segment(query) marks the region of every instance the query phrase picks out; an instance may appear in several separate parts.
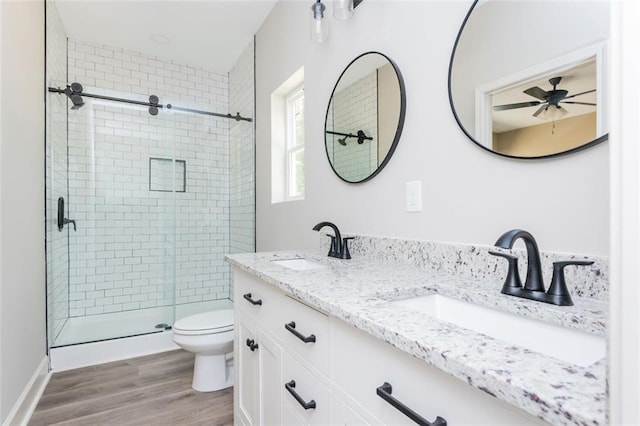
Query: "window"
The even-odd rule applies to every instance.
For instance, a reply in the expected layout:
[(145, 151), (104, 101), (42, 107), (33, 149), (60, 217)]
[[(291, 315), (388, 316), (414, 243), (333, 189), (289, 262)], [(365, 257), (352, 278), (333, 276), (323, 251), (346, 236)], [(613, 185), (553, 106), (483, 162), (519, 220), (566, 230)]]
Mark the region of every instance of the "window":
[(304, 111), (305, 107), (304, 96), (304, 68), (302, 67), (281, 84), (271, 95), (271, 203), (278, 203), (299, 200), (303, 200), (305, 195), (305, 148)]
[(286, 199), (291, 200), (304, 198), (305, 181), (304, 146), (304, 91), (303, 87), (298, 87), (286, 98), (286, 128), (285, 147), (286, 157), (285, 161), (286, 173)]

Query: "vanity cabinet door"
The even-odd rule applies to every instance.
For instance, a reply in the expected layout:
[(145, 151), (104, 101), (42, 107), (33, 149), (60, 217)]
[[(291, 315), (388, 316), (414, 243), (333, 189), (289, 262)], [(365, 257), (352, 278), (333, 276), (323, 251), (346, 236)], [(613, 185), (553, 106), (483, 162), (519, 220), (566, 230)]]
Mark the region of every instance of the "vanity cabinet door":
[(440, 416), (450, 425), (541, 425), (545, 423), (530, 414), (509, 405), (395, 348), (388, 344), (338, 320), (333, 320), (333, 370), (332, 379), (336, 386), (352, 397), (383, 424), (405, 425), (415, 425), (414, 421), (402, 411), (379, 395), (378, 389), (387, 394), (413, 412), (427, 421), (433, 422)]
[(282, 381), (282, 348), (263, 330), (260, 334), (260, 364), (259, 368), (260, 372), (260, 398), (261, 424), (266, 425), (278, 425), (282, 424), (282, 401), (283, 389), (281, 385)]
[(236, 311), (236, 328), (235, 365), (234, 408), (236, 419), (236, 423), (240, 423), (247, 426), (260, 424), (259, 415), (259, 391), (260, 387), (259, 378), (259, 352), (261, 349), (258, 340), (258, 331), (256, 326), (247, 318), (243, 314)]
[(279, 425), (282, 421), (282, 349), (277, 343), (265, 330), (259, 327), (243, 313), (237, 314), (236, 380), (234, 398), (236, 422), (245, 425)]

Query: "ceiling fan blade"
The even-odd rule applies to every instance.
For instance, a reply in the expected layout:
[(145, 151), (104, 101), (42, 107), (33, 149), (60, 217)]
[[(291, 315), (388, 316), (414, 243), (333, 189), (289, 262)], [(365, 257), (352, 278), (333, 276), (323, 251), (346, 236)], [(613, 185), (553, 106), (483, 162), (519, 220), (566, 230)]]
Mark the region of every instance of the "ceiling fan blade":
[(524, 90), (524, 93), (534, 97), (541, 100), (546, 100), (550, 93), (544, 90), (539, 87), (535, 86), (528, 89)]
[(568, 99), (585, 94), (595, 92), (596, 90), (597, 89), (594, 89), (586, 91), (571, 95), (572, 96), (567, 96), (563, 99)]
[(573, 104), (584, 105), (592, 106), (596, 106), (596, 103), (577, 102), (575, 102), (577, 101), (561, 101), (561, 103)]
[(544, 105), (540, 106), (540, 108), (533, 113), (533, 117), (537, 117), (547, 106), (545, 103)]
[(531, 102), (526, 102), (510, 104), (500, 105), (494, 106), (493, 109), (495, 111), (501, 111), (514, 109), (539, 105), (542, 102), (538, 101), (529, 101)]

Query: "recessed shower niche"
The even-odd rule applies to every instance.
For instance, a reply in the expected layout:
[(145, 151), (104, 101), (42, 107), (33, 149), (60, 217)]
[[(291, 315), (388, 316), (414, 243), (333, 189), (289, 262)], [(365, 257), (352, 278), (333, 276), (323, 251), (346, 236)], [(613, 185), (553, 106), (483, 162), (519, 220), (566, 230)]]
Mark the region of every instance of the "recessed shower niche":
[(178, 192), (186, 192), (186, 161), (167, 158), (149, 158), (149, 191)]
[[(136, 52), (69, 38), (54, 3), (47, 2), (47, 82), (46, 199), (48, 344), (50, 348), (160, 332), (182, 317), (230, 304), (230, 270), (222, 257), (229, 252), (254, 251), (253, 134), (253, 42), (248, 45), (230, 72), (219, 72), (147, 56)], [(73, 220), (77, 226), (58, 227), (58, 199), (64, 198), (63, 219)]]

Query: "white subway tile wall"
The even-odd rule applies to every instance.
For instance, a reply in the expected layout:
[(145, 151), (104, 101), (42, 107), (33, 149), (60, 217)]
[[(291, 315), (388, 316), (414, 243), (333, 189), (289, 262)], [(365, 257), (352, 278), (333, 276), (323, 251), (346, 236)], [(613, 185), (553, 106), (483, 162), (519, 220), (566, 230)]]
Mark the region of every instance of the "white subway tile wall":
[[(158, 116), (151, 116), (144, 107), (85, 98), (85, 107), (69, 113), (69, 215), (77, 220), (78, 230), (70, 233), (70, 313), (72, 317), (229, 298), (230, 269), (222, 257), (229, 252), (229, 193), (229, 120), (210, 116), (161, 110)], [(225, 113), (229, 109), (228, 76), (163, 60), (116, 48), (69, 39), (69, 81), (82, 83), (85, 92), (142, 100), (153, 94), (160, 98), (160, 103)], [(150, 157), (183, 160), (186, 164), (186, 193), (149, 191)]]
[(337, 142), (343, 136), (327, 135), (327, 140), (334, 141), (329, 152), (333, 157), (333, 165), (343, 178), (349, 181), (357, 182), (369, 176), (377, 167), (378, 162), (377, 155), (378, 132), (377, 113), (377, 72), (374, 71), (342, 90), (334, 94), (332, 102), (334, 131), (355, 135), (360, 129), (369, 137), (373, 137), (373, 140), (365, 140), (363, 144), (359, 144), (355, 138), (349, 138), (345, 139), (347, 146), (343, 146)]
[[(46, 252), (47, 268), (47, 285), (48, 339), (52, 342), (62, 329), (69, 315), (69, 302), (68, 283), (69, 279), (68, 260), (68, 231), (59, 231), (57, 224), (57, 199), (62, 196), (68, 202), (67, 179), (67, 162), (66, 123), (68, 106), (66, 96), (48, 92), (46, 106), (46, 184), (46, 228), (47, 248)], [(65, 88), (66, 84), (67, 64), (66, 60), (67, 38), (54, 2), (46, 0), (46, 31), (47, 45), (46, 68), (46, 82), (48, 86)]]

